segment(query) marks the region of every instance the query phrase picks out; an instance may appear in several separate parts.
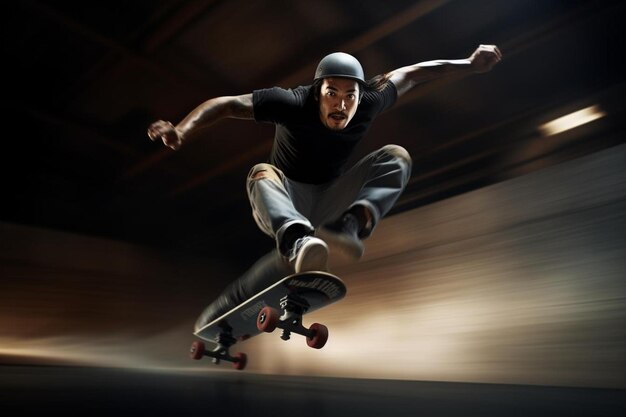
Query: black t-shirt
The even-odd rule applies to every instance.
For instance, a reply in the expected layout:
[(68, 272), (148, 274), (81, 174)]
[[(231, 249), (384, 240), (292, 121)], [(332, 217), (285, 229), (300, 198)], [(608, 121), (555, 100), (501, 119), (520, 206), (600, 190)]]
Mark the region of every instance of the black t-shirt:
[(295, 181), (306, 183), (321, 184), (338, 177), (345, 169), (345, 165), (356, 145), (365, 135), (376, 116), (393, 105), (398, 97), (394, 83), (388, 82), (382, 92), (370, 91), (365, 92), (353, 118), (344, 130), (334, 131), (324, 126), (319, 117), (319, 103), (315, 100), (312, 86), (302, 86), (292, 89), (284, 89), (277, 87), (253, 91), (254, 116), (256, 121), (274, 123), (276, 127), (274, 142), (269, 162), (284, 172), (287, 177)]

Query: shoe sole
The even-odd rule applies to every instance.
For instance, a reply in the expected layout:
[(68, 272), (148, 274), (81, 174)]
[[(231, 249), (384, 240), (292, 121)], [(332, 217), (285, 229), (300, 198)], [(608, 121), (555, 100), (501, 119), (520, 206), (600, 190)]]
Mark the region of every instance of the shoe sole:
[(296, 273), (308, 271), (328, 271), (328, 247), (325, 242), (320, 239), (315, 239), (307, 242), (301, 249), (295, 263), (295, 271)]
[(354, 260), (360, 260), (364, 253), (364, 246), (362, 242), (351, 239), (343, 234), (334, 232), (324, 228), (321, 228), (316, 232), (316, 236), (328, 243), (332, 250), (340, 253)]

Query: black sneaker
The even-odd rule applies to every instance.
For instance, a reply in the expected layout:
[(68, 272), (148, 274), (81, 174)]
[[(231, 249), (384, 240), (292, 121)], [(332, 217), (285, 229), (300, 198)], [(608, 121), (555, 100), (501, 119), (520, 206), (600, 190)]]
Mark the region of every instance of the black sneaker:
[(328, 271), (328, 247), (324, 241), (318, 238), (311, 236), (305, 236), (296, 240), (289, 254), (289, 262), (293, 264), (296, 273), (308, 271)]
[(333, 224), (325, 225), (318, 230), (317, 235), (327, 242), (333, 248), (353, 259), (358, 260), (363, 256), (364, 250), (364, 245), (358, 235), (360, 230), (359, 226), (359, 222), (356, 216), (351, 213), (346, 213), (339, 221)]

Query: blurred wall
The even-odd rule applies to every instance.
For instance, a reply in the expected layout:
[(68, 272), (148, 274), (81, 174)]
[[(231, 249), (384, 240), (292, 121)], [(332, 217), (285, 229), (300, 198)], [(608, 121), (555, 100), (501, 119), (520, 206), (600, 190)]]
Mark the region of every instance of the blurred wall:
[[(312, 314), (308, 319), (323, 322), (330, 326), (330, 340), (322, 351), (308, 351), (300, 340), (282, 344), (278, 338), (262, 335), (263, 344), (251, 366), (262, 370), (313, 374), (414, 379), (611, 387), (626, 388), (626, 145), (385, 219), (368, 242), (366, 259), (352, 266), (337, 263), (335, 272), (347, 282), (349, 293), (346, 299), (335, 305)], [(250, 350), (262, 345), (255, 340), (249, 342)]]
[[(343, 301), (305, 317), (305, 324), (319, 321), (330, 327), (330, 340), (323, 350), (309, 349), (297, 335), (285, 344), (276, 334), (259, 336), (237, 346), (249, 354), (249, 372), (358, 377), (586, 386), (626, 388), (626, 284), (624, 278), (626, 267), (626, 146), (621, 146), (383, 220), (367, 244), (366, 258), (355, 265), (333, 258), (334, 271), (347, 282), (349, 293)], [(186, 367), (204, 371), (227, 369), (212, 366), (209, 361), (191, 362), (186, 356), (196, 315), (234, 273), (216, 259), (202, 259), (112, 241), (0, 223), (0, 359), (32, 356), (42, 361), (69, 360), (109, 366)]]
[(160, 250), (116, 241), (50, 230), (0, 223), (0, 362), (85, 363), (108, 366), (156, 366), (177, 361), (187, 363), (187, 353), (195, 319), (204, 307), (236, 273), (216, 259), (194, 256), (165, 249)]

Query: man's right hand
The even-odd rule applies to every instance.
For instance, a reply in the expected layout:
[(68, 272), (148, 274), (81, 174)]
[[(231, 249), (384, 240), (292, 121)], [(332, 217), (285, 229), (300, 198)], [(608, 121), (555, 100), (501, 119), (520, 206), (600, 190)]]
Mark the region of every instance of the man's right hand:
[(160, 120), (155, 122), (150, 125), (147, 131), (149, 137), (152, 141), (156, 141), (157, 139), (161, 139), (164, 145), (174, 150), (178, 150), (182, 144), (182, 136), (181, 132), (176, 129), (171, 123), (167, 121)]

